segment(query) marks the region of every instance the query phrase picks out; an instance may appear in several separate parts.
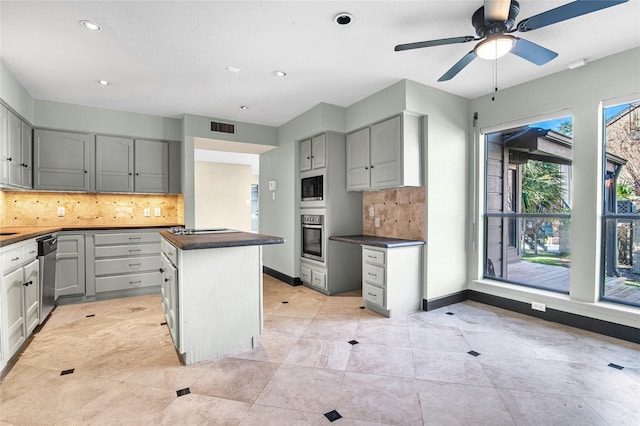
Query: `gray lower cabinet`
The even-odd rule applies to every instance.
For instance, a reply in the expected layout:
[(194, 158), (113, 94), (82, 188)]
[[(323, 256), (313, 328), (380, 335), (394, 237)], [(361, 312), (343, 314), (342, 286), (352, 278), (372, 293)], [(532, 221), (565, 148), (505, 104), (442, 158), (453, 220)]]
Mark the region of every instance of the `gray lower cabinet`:
[(91, 158), (92, 148), (91, 139), (88, 134), (43, 130), (34, 130), (33, 152), (34, 162), (34, 189), (45, 190), (87, 191), (91, 189), (90, 182)]
[(13, 244), (0, 248), (0, 374), (11, 359), (20, 349), (38, 324), (39, 320), (39, 263), (37, 259), (37, 244), (34, 238), (27, 241)]
[(137, 230), (133, 232), (96, 233), (94, 237), (94, 263), (93, 268), (95, 276), (95, 289), (96, 297), (108, 292), (159, 292), (161, 283), (160, 233), (156, 230), (149, 231)]
[(86, 287), (85, 264), (85, 238), (84, 234), (58, 234), (58, 245), (56, 259), (56, 290), (55, 294), (56, 300), (62, 296), (84, 296)]
[[(178, 337), (179, 330), (178, 323), (179, 319), (178, 314), (178, 270), (164, 252), (161, 255), (161, 267), (160, 271), (162, 275), (162, 285), (161, 289), (162, 301), (162, 306), (166, 321), (173, 340), (178, 350), (179, 335)], [(163, 246), (167, 244), (166, 241)]]

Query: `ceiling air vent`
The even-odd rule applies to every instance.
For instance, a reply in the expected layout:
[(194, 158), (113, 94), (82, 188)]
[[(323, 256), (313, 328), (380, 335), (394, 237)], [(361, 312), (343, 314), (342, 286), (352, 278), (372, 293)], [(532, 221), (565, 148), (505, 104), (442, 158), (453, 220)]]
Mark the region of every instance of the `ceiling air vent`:
[(235, 134), (235, 124), (219, 122), (215, 121), (211, 121), (210, 125), (211, 127), (210, 128), (212, 132), (216, 132), (230, 134)]

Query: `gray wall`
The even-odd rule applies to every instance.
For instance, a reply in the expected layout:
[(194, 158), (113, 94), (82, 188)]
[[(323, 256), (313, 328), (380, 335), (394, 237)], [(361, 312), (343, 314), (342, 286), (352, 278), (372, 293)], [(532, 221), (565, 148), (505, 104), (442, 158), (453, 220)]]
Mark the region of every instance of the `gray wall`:
[[(468, 264), (469, 288), (525, 302), (538, 301), (545, 303), (551, 308), (637, 327), (640, 317), (635, 309), (619, 305), (598, 302), (601, 250), (600, 246), (602, 199), (602, 134), (601, 101), (637, 93), (640, 99), (640, 47), (596, 61), (587, 63), (584, 67), (557, 73), (537, 80), (498, 92), (493, 103), (490, 95), (474, 99), (469, 110), (479, 112), (478, 125), (480, 129), (489, 132), (531, 122), (531, 117), (567, 110), (573, 113), (573, 199), (571, 225), (571, 250), (570, 295), (551, 294), (516, 286), (497, 285), (481, 280), (482, 247), (470, 254)], [(470, 141), (469, 151), (476, 154), (469, 164), (469, 169), (476, 169), (475, 174), (470, 175), (469, 187), (475, 189), (476, 198), (470, 207), (481, 224), (484, 164), (483, 137), (473, 137)], [(481, 242), (481, 226), (472, 237)], [(469, 201), (473, 202), (473, 192), (469, 191)]]
[(0, 98), (24, 119), (33, 125), (35, 123), (34, 112), (34, 100), (30, 95), (0, 60)]

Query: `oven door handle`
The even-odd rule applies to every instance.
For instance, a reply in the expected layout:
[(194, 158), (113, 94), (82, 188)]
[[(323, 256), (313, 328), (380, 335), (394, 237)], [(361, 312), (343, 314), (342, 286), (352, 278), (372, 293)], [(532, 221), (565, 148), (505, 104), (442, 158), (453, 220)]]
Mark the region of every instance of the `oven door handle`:
[(303, 224), (302, 227), (305, 228), (318, 229), (322, 229), (323, 227), (323, 225), (313, 225)]

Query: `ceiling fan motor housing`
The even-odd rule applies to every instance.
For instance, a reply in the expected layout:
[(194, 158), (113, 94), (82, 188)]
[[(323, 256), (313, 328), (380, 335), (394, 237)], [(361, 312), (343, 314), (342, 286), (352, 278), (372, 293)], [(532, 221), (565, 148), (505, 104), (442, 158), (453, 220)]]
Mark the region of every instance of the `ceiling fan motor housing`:
[(514, 26), (516, 17), (519, 13), (519, 2), (512, 0), (510, 6), (508, 17), (506, 21), (485, 20), (484, 7), (479, 8), (472, 16), (472, 25), (476, 30), (476, 34), (481, 38), (490, 36), (497, 33), (501, 34), (510, 30)]

